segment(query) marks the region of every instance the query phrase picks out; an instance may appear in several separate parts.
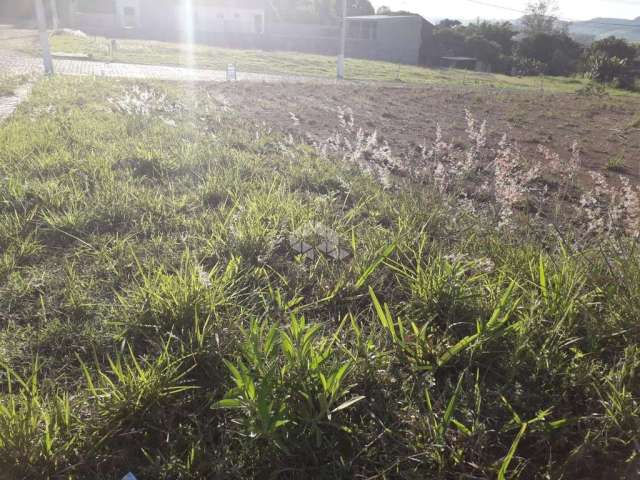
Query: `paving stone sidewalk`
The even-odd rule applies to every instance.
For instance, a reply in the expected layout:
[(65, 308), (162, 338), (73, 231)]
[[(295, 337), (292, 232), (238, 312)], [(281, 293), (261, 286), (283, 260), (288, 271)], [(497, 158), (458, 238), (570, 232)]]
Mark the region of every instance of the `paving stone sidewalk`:
[[(101, 62), (69, 59), (54, 59), (54, 70), (56, 74), (66, 75), (114, 77), (179, 81), (190, 81), (221, 82), (226, 81), (226, 71), (222, 70), (194, 69), (182, 67)], [(10, 51), (0, 51), (0, 73), (11, 74), (38, 74), (43, 72), (42, 62), (40, 59)], [(335, 80), (291, 75), (279, 75), (252, 73), (239, 71), (236, 80), (243, 81), (268, 82), (272, 83), (291, 82), (335, 83)]]
[[(53, 59), (55, 74), (64, 75), (129, 78), (177, 81), (222, 82), (227, 80), (226, 71), (155, 65), (126, 64), (67, 59)], [(37, 58), (11, 51), (0, 50), (0, 75), (41, 75), (43, 71), (42, 59)], [(277, 83), (289, 82), (293, 83), (304, 82), (327, 83), (334, 83), (335, 80), (308, 77), (237, 72), (237, 81), (243, 81)], [(14, 96), (0, 97), (0, 122), (13, 113), (21, 101), (26, 98), (30, 90), (28, 86), (22, 86)]]

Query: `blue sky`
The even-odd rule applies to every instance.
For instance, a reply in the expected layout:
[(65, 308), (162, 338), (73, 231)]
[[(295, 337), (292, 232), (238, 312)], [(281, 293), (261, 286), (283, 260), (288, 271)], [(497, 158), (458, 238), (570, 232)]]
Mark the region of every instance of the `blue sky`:
[[(408, 10), (422, 14), (426, 19), (455, 18), (470, 20), (478, 17), (492, 19), (511, 19), (521, 16), (515, 10), (524, 10), (528, 0), (476, 0), (449, 0), (372, 0), (372, 3), (376, 8), (384, 4), (395, 10)], [(633, 18), (640, 17), (640, 0), (558, 0), (559, 9), (559, 16), (565, 19), (585, 20), (597, 17)], [(481, 3), (496, 5), (505, 8), (495, 8)]]

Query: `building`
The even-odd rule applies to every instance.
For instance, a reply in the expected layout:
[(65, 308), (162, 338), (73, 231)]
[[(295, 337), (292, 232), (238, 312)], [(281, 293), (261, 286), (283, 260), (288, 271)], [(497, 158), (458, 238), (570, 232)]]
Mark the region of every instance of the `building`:
[[(0, 23), (5, 22), (22, 27), (33, 28), (37, 26), (36, 18), (35, 5), (34, 0), (0, 0)], [(54, 23), (53, 18), (59, 19), (59, 12), (64, 12), (65, 8), (70, 0), (43, 0), (44, 13), (49, 26), (54, 27)]]
[(419, 15), (373, 15), (371, 16), (362, 16), (348, 17), (347, 40), (347, 56), (416, 65), (434, 64), (433, 51), (433, 25)]
[[(303, 52), (337, 56), (340, 43), (340, 26), (336, 24), (297, 24), (279, 22), (273, 14), (273, 3), (269, 0), (45, 0), (48, 9), (56, 8), (61, 26), (83, 31), (88, 34), (116, 38), (131, 38), (178, 42), (192, 42), (229, 47)], [(369, 59), (416, 65), (437, 65), (438, 59), (433, 57), (433, 25), (418, 15), (373, 15), (347, 17), (348, 35), (346, 46), (346, 57)], [(20, 0), (6, 9), (7, 2), (14, 0), (0, 0), (0, 5), (17, 19), (33, 20), (33, 0)], [(53, 18), (50, 10), (46, 16)], [(50, 27), (56, 22), (49, 20)]]
[(92, 34), (114, 37), (129, 37), (168, 40), (192, 39), (196, 41), (211, 42), (222, 36), (229, 40), (239, 36), (255, 36), (264, 33), (265, 8), (263, 0), (71, 0), (70, 26)]

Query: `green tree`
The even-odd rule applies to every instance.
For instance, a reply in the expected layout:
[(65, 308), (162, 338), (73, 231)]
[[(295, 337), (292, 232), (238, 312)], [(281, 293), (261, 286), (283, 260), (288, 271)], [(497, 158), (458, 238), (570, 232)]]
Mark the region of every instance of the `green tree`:
[(633, 70), (633, 63), (638, 53), (637, 48), (630, 44), (625, 40), (612, 36), (593, 43), (588, 52), (586, 61), (587, 67), (587, 75), (597, 81), (604, 83), (612, 82), (622, 88), (633, 89), (636, 81)]
[(558, 6), (556, 0), (534, 0), (527, 5), (525, 15), (521, 18), (522, 26), (522, 32), (529, 36), (540, 34), (552, 34), (558, 30), (560, 24), (557, 16)]
[(578, 63), (582, 54), (582, 47), (576, 42), (570, 38), (567, 34), (555, 32), (556, 33), (540, 33), (531, 35), (522, 39), (517, 48), (517, 56), (521, 59), (533, 60), (544, 67), (542, 73), (559, 76), (572, 74), (576, 72)]
[(624, 39), (611, 36), (595, 42), (591, 46), (590, 53), (601, 53), (609, 57), (616, 57), (624, 60), (630, 63), (634, 61), (639, 52), (639, 50), (633, 45), (629, 43)]
[(510, 71), (511, 57), (514, 43), (513, 38), (517, 33), (508, 22), (480, 22), (466, 26), (454, 21), (449, 20), (441, 22), (434, 30), (434, 42), (437, 56), (466, 56), (476, 58), (491, 66), (495, 71), (506, 72)]
[(487, 64), (494, 66), (499, 66), (501, 63), (501, 52), (502, 50), (500, 44), (494, 41), (489, 40), (481, 35), (475, 34), (465, 38), (465, 53), (468, 55), (478, 59)]
[(347, 7), (348, 15), (352, 16), (365, 15), (375, 15), (375, 10), (369, 0), (347, 0), (348, 3)]
[(482, 37), (489, 41), (499, 44), (502, 54), (509, 55), (512, 53), (514, 42), (513, 38), (517, 35), (517, 31), (513, 27), (511, 22), (493, 22), (484, 21), (480, 22), (474, 23), (465, 28), (469, 35), (478, 36)]
[(434, 30), (433, 39), (435, 48), (439, 57), (446, 56), (457, 56), (466, 55), (466, 36), (463, 30), (448, 28), (438, 28)]
[(448, 19), (444, 19), (439, 22), (437, 26), (440, 28), (453, 28), (463, 25), (461, 24), (463, 23), (458, 20)]

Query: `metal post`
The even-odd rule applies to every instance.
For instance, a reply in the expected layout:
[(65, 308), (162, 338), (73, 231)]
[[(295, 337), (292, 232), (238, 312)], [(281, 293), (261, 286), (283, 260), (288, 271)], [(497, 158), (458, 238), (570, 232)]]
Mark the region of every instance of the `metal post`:
[(50, 6), (52, 18), (52, 26), (53, 30), (58, 30), (59, 28), (59, 19), (57, 7), (57, 0), (50, 0)]
[(340, 49), (337, 61), (337, 77), (340, 81), (344, 79), (345, 67), (346, 32), (347, 28), (347, 0), (342, 0), (342, 20), (341, 24), (340, 45)]
[(45, 74), (49, 75), (53, 75), (53, 64), (50, 51), (48, 37), (45, 13), (42, 0), (34, 0), (35, 2), (36, 12), (38, 23), (41, 47), (42, 48), (44, 68)]

